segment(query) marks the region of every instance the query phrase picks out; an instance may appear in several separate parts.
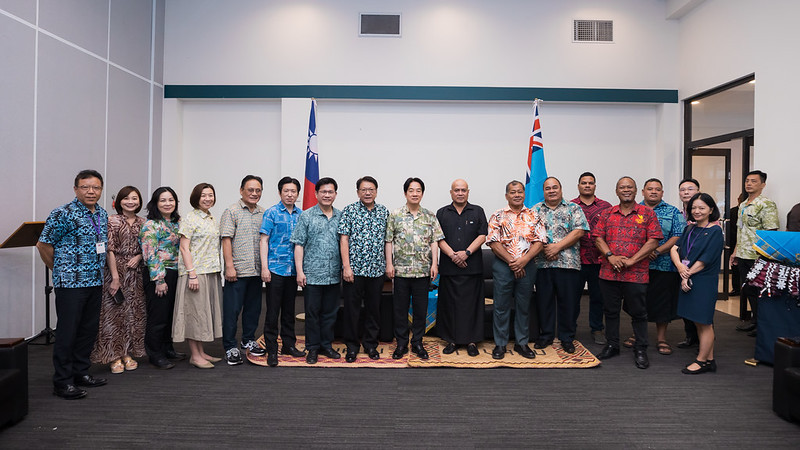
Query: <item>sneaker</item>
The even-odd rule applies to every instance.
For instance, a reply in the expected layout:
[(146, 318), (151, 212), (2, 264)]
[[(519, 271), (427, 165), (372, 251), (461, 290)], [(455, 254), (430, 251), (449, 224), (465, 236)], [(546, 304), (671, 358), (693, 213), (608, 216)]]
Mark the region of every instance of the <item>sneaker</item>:
[(248, 351), (251, 355), (256, 356), (262, 356), (266, 354), (266, 349), (260, 347), (256, 341), (250, 340), (250, 341), (241, 343), (241, 349)]
[(604, 331), (592, 331), (592, 335), (594, 343), (598, 345), (605, 345), (607, 344), (607, 340), (603, 332)]
[(226, 351), (225, 359), (228, 365), (233, 366), (242, 364), (243, 360), (238, 348), (233, 348)]

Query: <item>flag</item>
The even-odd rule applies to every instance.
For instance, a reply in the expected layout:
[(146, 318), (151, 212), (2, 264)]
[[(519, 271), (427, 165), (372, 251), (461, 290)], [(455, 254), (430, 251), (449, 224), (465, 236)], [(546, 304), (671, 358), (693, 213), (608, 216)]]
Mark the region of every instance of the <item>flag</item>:
[(534, 101), (534, 116), (532, 132), (529, 141), (526, 172), (525, 191), (525, 200), (524, 205), (529, 208), (539, 202), (544, 201), (543, 188), (543, 184), (547, 176), (545, 164), (539, 113), (539, 98)]
[(309, 123), (305, 164), (305, 169), (304, 192), (303, 196), (302, 209), (306, 210), (317, 204), (315, 193), (315, 185), (319, 179), (319, 165), (318, 156), (315, 111), (316, 101), (312, 98)]

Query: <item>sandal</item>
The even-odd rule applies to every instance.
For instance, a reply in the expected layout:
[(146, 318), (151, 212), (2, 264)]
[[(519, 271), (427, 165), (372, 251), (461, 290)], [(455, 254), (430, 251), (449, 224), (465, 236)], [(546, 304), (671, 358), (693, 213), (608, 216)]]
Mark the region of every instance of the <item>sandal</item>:
[(665, 341), (658, 341), (657, 344), (657, 349), (659, 354), (664, 355), (670, 355), (674, 352), (670, 344)]
[[(682, 373), (687, 374), (699, 374), (707, 372), (715, 371), (716, 368), (712, 366), (712, 363), (708, 361), (702, 361), (696, 360), (691, 363), (687, 365), (683, 370), (682, 368)], [(699, 368), (695, 370), (690, 370), (688, 367), (693, 364), (698, 364)]]
[(124, 369), (130, 371), (136, 370), (138, 367), (138, 362), (130, 357), (131, 356), (127, 356), (123, 358), (124, 364)]
[(622, 345), (626, 348), (631, 348), (634, 346), (635, 342), (636, 341), (635, 336), (632, 336), (630, 337), (624, 341)]
[(110, 369), (112, 374), (118, 374), (124, 372), (124, 366), (121, 360), (116, 360), (110, 364)]

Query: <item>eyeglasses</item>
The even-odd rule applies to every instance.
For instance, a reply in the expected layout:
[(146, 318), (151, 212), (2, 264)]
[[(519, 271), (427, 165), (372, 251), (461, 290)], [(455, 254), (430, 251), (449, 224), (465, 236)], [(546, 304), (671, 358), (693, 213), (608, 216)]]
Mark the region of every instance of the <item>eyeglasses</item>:
[(363, 193), (373, 193), (377, 190), (373, 188), (362, 188), (358, 190)]
[(88, 186), (82, 185), (84, 186), (78, 186), (78, 190), (79, 189), (84, 192), (94, 191), (99, 192), (103, 190), (102, 186)]

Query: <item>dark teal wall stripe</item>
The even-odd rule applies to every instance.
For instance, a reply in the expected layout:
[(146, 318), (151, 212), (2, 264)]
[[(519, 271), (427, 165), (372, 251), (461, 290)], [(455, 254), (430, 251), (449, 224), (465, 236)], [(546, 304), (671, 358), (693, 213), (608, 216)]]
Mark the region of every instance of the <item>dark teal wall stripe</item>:
[(165, 98), (203, 99), (238, 98), (303, 98), (407, 100), (450, 100), (473, 101), (531, 101), (536, 98), (548, 101), (594, 102), (649, 103), (678, 103), (678, 91), (657, 89), (621, 89), (485, 87), (421, 86), (358, 86), (336, 85), (166, 85), (164, 91)]

